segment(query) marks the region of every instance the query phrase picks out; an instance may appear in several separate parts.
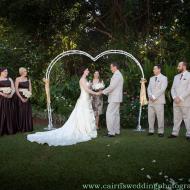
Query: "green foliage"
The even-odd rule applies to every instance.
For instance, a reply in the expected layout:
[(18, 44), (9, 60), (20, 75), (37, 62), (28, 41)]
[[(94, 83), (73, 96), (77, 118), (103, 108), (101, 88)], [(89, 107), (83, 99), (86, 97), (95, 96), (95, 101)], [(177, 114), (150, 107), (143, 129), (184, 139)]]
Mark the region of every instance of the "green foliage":
[[(190, 40), (190, 2), (186, 0), (181, 1), (177, 0), (172, 1), (142, 0), (114, 1), (90, 0), (53, 1), (49, 0), (4, 0), (0, 2), (0, 66), (4, 66), (8, 67), (10, 76), (14, 79), (18, 74), (18, 68), (22, 66), (28, 68), (30, 77), (32, 79), (33, 93), (32, 102), (35, 109), (43, 112), (46, 108), (44, 86), (42, 79), (45, 75), (46, 69), (51, 60), (60, 53), (72, 49), (80, 49), (88, 52), (94, 56), (103, 51), (109, 49), (122, 49), (131, 53), (139, 60), (143, 67), (145, 73), (145, 77), (148, 81), (152, 73), (153, 65), (159, 63), (163, 64), (163, 73), (169, 78), (169, 86), (167, 90), (166, 120), (171, 122), (172, 114), (172, 102), (170, 94), (170, 89), (172, 84), (173, 78), (176, 73), (176, 66), (177, 62), (183, 59), (190, 60)], [(79, 95), (78, 77), (80, 68), (83, 66), (89, 67), (90, 71), (99, 70), (104, 81), (108, 86), (111, 73), (109, 70), (109, 63), (114, 60), (121, 62), (121, 69), (125, 80), (124, 89), (126, 93), (125, 101), (121, 107), (122, 123), (130, 123), (133, 128), (135, 124), (130, 121), (136, 121), (138, 110), (138, 101), (139, 95), (141, 74), (139, 69), (131, 59), (120, 56), (107, 56), (93, 64), (89, 59), (79, 56), (71, 56), (60, 60), (53, 69), (51, 76), (51, 85), (52, 105), (54, 110), (54, 114), (61, 114), (67, 117), (72, 109)], [(142, 124), (147, 122), (145, 106), (142, 118)], [(102, 119), (103, 124), (106, 121)], [(90, 78), (92, 80), (92, 72)]]

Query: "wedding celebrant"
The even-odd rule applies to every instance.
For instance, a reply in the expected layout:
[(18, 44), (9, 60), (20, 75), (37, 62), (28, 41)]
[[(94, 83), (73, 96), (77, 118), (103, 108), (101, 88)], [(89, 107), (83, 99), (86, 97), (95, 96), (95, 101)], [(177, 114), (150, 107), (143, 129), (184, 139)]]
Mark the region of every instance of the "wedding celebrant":
[[(94, 111), (96, 122), (96, 126), (97, 130), (101, 129), (99, 127), (99, 117), (102, 113), (103, 109), (103, 96), (101, 95), (92, 95), (92, 106)], [(104, 89), (105, 86), (103, 80), (101, 79), (99, 71), (95, 71), (94, 73), (94, 77), (92, 81), (92, 90), (96, 91), (97, 92)]]

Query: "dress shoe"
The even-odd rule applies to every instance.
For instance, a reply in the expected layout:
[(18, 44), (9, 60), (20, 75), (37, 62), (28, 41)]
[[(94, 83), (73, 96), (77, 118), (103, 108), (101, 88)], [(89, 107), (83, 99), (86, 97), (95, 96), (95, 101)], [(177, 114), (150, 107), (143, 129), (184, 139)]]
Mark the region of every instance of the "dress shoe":
[(190, 143), (190, 137), (186, 137), (187, 141), (189, 141)]
[(106, 133), (105, 137), (115, 137), (115, 135), (107, 134)]
[(162, 133), (158, 134), (159, 137), (164, 137), (164, 134), (160, 134)]
[(149, 131), (148, 136), (151, 136), (155, 134), (150, 132)]
[(177, 138), (177, 136), (171, 134), (168, 138)]

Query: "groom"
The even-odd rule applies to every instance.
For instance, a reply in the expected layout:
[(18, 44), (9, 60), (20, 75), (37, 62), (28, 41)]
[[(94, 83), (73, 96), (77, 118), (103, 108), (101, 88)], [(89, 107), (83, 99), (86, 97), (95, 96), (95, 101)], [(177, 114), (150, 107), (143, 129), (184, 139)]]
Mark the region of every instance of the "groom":
[(119, 66), (116, 62), (112, 62), (114, 63), (111, 63), (110, 68), (113, 74), (111, 81), (109, 86), (101, 92), (102, 94), (107, 95), (108, 95), (108, 105), (106, 113), (106, 120), (108, 132), (107, 136), (110, 137), (115, 137), (115, 135), (119, 135), (120, 133), (120, 104), (123, 100), (123, 81), (124, 83), (123, 77), (120, 71), (119, 70)]

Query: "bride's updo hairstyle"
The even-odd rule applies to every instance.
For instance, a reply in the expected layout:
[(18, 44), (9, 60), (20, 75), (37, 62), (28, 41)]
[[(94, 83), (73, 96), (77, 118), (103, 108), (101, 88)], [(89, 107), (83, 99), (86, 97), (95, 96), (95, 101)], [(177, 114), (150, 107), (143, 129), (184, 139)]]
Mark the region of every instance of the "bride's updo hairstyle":
[(83, 75), (85, 70), (89, 68), (87, 67), (82, 66), (80, 69), (79, 73), (81, 77)]

